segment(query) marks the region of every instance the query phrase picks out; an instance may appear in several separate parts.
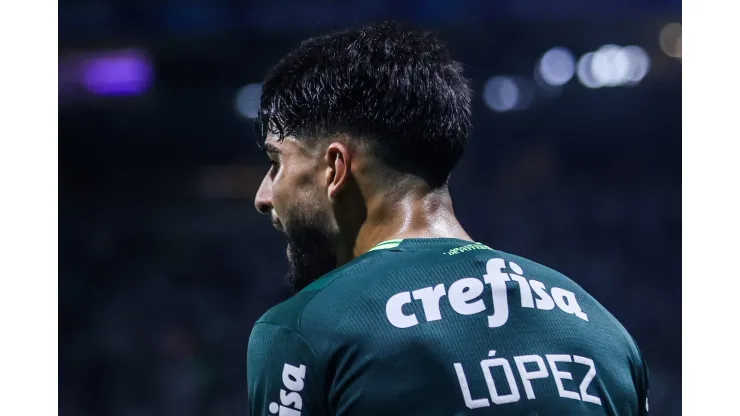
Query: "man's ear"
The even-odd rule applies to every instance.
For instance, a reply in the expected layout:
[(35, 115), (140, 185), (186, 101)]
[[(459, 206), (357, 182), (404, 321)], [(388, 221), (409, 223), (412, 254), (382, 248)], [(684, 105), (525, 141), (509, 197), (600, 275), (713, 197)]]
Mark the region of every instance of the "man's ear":
[(325, 153), (326, 171), (326, 183), (328, 195), (331, 200), (335, 199), (338, 194), (347, 184), (350, 178), (351, 172), (351, 164), (352, 154), (349, 149), (345, 144), (338, 142), (332, 142), (327, 148)]

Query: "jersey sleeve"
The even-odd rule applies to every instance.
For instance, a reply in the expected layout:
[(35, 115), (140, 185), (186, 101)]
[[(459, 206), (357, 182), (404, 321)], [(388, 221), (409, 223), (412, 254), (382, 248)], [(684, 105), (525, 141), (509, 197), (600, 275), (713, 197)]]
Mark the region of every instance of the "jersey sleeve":
[(635, 381), (635, 385), (638, 396), (638, 415), (645, 416), (649, 414), (649, 369), (647, 364), (643, 357), (641, 352), (637, 346), (636, 342), (633, 337), (638, 358)]
[(649, 370), (647, 365), (644, 360), (642, 361), (641, 382), (639, 386), (638, 385), (639, 390), (641, 410), (639, 414), (642, 415), (648, 415), (649, 407)]
[(252, 415), (299, 415), (304, 416), (321, 415), (325, 413), (322, 370), (315, 354), (304, 338), (295, 331), (285, 326), (268, 323), (256, 323), (249, 340), (247, 355), (247, 377), (249, 406)]

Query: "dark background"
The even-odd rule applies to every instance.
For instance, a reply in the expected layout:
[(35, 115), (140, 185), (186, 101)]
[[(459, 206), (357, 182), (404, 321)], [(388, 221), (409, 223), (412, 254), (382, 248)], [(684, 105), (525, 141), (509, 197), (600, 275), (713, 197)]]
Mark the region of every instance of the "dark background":
[[(59, 376), (61, 416), (247, 415), (245, 350), (252, 324), (264, 311), (290, 294), (282, 283), (286, 267), (283, 238), (252, 207), (252, 197), (268, 166), (256, 146), (252, 123), (235, 109), (236, 91), (249, 83), (259, 83), (267, 69), (302, 39), (331, 29), (386, 18), (408, 20), (439, 30), (467, 69), (474, 91), (474, 129), (468, 150), (452, 181), (451, 190), (461, 222), (476, 240), (553, 267), (574, 279), (610, 310), (636, 338), (651, 368), (651, 414), (681, 414), (681, 62), (664, 54), (658, 43), (661, 28), (680, 19), (680, 2), (624, 0), (411, 1), (321, 0), (264, 2), (219, 0), (102, 1), (64, 0), (60, 2), (59, 112), (60, 210)], [(576, 58), (605, 44), (640, 45), (650, 57), (650, 69), (642, 81), (631, 87), (585, 88), (576, 76), (560, 88), (547, 87), (535, 80), (535, 64), (553, 46), (567, 47)], [(497, 75), (515, 76), (523, 99), (516, 111), (494, 112), (483, 99), (486, 81)]]

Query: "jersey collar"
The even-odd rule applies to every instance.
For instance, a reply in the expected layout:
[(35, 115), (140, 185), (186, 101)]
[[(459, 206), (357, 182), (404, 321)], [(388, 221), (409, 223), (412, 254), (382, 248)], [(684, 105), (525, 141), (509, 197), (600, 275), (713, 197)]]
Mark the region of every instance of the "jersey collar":
[(392, 239), (380, 243), (375, 246), (369, 250), (367, 251), (373, 251), (377, 250), (390, 249), (398, 247), (404, 240), (402, 239)]

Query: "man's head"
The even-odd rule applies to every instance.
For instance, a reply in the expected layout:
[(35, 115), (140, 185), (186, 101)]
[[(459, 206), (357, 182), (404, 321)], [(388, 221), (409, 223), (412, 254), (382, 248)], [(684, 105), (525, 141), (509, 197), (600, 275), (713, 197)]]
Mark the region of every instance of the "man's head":
[(271, 215), (274, 224), (285, 232), (289, 240), (288, 255), (292, 265), (291, 282), (297, 290), (336, 267), (339, 245), (350, 242), (364, 218), (365, 203), (370, 193), (385, 193), (419, 186), (429, 190), (444, 188), (466, 145), (470, 123), (470, 92), (460, 64), (453, 60), (445, 46), (432, 34), (407, 28), (393, 23), (383, 23), (309, 39), (288, 54), (272, 69), (264, 83), (259, 110), (259, 122), (263, 132), (262, 145), (272, 164), (257, 194), (255, 204), (260, 212)]

